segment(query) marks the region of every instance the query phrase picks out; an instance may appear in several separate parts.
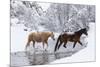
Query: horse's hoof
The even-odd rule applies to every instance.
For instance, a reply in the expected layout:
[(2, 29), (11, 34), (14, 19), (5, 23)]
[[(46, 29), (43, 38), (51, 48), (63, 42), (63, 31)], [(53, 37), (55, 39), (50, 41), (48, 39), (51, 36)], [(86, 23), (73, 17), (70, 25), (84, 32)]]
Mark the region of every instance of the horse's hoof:
[(66, 49), (66, 46), (62, 46), (65, 47)]
[(73, 48), (75, 48), (74, 46)]

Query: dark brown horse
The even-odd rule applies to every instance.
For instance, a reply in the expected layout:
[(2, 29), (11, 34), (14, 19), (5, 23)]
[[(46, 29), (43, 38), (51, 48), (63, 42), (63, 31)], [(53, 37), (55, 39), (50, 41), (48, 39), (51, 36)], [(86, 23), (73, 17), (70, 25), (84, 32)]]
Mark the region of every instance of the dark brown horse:
[[(86, 28), (80, 30), (81, 30), (74, 32), (74, 34), (68, 34), (66, 33), (59, 35), (58, 39), (57, 39), (57, 42), (55, 46), (55, 50), (54, 51), (56, 51), (57, 49), (59, 49), (63, 42), (64, 43), (63, 47), (65, 47), (66, 48), (66, 45), (69, 40), (70, 42), (74, 42), (73, 49), (75, 46), (77, 42), (81, 45), (83, 44), (80, 42), (80, 38), (82, 34), (88, 35), (87, 30)], [(60, 44), (58, 45), (58, 43)], [(60, 43), (59, 43), (60, 42)]]

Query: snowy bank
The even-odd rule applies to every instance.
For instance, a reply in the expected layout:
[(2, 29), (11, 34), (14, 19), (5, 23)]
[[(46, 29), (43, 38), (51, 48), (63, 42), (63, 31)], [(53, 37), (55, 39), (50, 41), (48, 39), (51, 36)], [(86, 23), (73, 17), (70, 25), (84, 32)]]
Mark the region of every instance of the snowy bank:
[(95, 23), (90, 23), (89, 28), (90, 26), (90, 30), (88, 32), (89, 36), (88, 34), (88, 40), (87, 38), (88, 42), (87, 47), (74, 54), (70, 57), (66, 57), (61, 59), (59, 59), (55, 61), (50, 63), (51, 64), (56, 64), (61, 63), (59, 64), (63, 63), (67, 63), (78, 62), (84, 62), (88, 61), (86, 62), (91, 61), (95, 61), (95, 48), (96, 50), (95, 44), (96, 46), (95, 41)]

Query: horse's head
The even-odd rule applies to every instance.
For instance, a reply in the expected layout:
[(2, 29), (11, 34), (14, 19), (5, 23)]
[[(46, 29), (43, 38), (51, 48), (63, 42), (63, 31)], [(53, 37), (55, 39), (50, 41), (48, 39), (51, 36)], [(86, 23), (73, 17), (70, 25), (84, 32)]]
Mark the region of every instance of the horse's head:
[(88, 35), (87, 30), (85, 27), (83, 30), (82, 28), (82, 33), (83, 33), (87, 36)]
[(50, 35), (53, 40), (55, 40), (54, 35), (53, 31), (52, 33), (51, 31), (51, 35)]

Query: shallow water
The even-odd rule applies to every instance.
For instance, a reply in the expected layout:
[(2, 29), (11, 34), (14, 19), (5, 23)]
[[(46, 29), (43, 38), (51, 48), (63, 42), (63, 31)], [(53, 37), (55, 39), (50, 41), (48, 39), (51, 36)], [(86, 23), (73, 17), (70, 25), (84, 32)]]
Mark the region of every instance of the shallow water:
[(77, 43), (78, 44), (74, 47), (76, 48), (73, 48), (73, 43), (72, 42), (68, 42), (66, 46), (68, 47), (66, 48), (65, 49), (62, 45), (60, 48), (60, 49), (55, 52), (54, 53), (54, 48), (52, 48), (56, 46), (52, 44), (49, 45), (48, 50), (43, 50), (45, 49), (41, 50), (43, 49), (40, 50), (40, 48), (29, 48), (29, 50), (25, 51), (15, 52), (11, 53), (11, 61), (10, 65), (13, 67), (14, 66), (27, 66), (38, 65), (49, 64), (51, 62), (55, 61), (55, 60), (63, 58), (72, 56), (75, 52), (76, 53), (87, 46), (87, 43), (82, 43), (85, 45), (82, 46)]
[[(28, 66), (34, 65), (38, 65), (49, 64), (49, 63), (58, 59), (65, 58), (63, 57), (68, 57), (72, 56), (72, 55), (82, 49), (78, 49), (80, 50), (71, 51), (63, 52), (55, 52), (55, 53), (43, 50), (38, 51), (36, 52), (37, 51), (33, 52), (27, 51), (28, 52), (22, 51), (24, 52), (19, 52), (11, 53), (11, 66), (26, 66), (30, 65)], [(84, 48), (83, 46), (82, 50)]]

